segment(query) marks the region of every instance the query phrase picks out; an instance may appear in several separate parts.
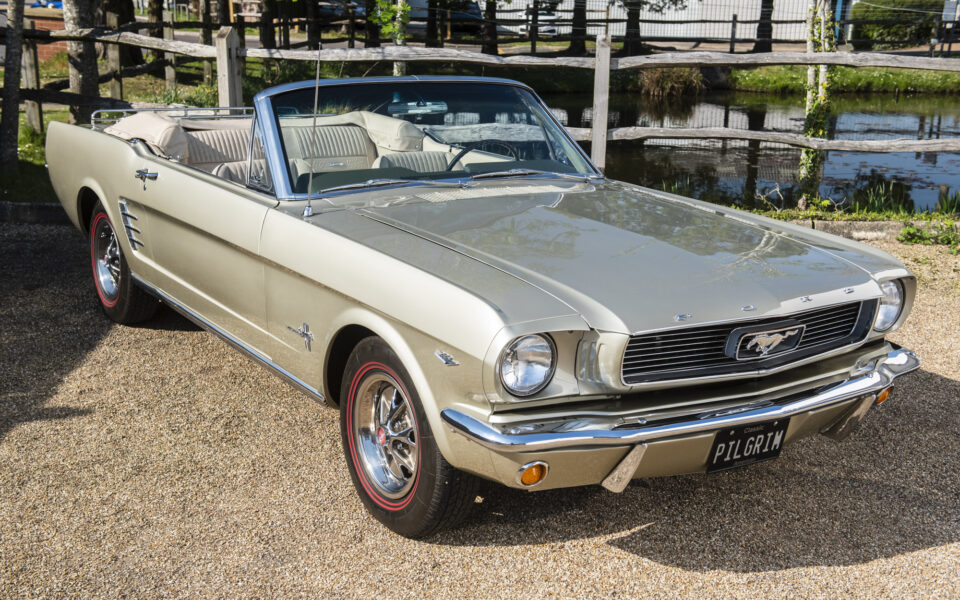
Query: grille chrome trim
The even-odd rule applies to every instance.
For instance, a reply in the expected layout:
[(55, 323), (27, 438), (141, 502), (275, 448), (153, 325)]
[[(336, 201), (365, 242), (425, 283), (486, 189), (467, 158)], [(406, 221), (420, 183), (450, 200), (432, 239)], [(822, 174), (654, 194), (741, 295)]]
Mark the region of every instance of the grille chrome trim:
[[(627, 386), (720, 376), (725, 377), (748, 376), (753, 373), (764, 372), (856, 344), (866, 340), (877, 306), (876, 299), (859, 302), (849, 302), (773, 317), (764, 317), (747, 320), (740, 319), (724, 324), (713, 324), (632, 335), (624, 350), (621, 362), (621, 382)], [(805, 329), (796, 348), (765, 357), (747, 361), (738, 361), (725, 354), (724, 349), (729, 337), (735, 330), (749, 326), (763, 326), (774, 325), (788, 319), (804, 324)]]

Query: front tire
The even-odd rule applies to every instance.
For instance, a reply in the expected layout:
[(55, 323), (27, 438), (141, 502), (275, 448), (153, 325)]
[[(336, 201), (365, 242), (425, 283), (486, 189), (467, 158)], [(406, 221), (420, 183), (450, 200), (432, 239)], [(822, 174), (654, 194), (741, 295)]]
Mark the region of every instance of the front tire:
[(410, 383), (410, 378), (392, 349), (381, 338), (369, 337), (360, 342), (351, 354), (345, 369), (341, 394), (341, 432), (344, 451), (353, 483), (367, 510), (391, 530), (405, 537), (417, 539), (456, 525), (467, 515), (475, 500), (479, 483), (476, 478), (451, 466), (440, 453), (416, 391)]
[(123, 324), (132, 324), (144, 321), (152, 317), (156, 312), (159, 302), (136, 285), (134, 281), (119, 242), (118, 236), (102, 204), (98, 201), (91, 216), (88, 238), (94, 283), (100, 305), (104, 313), (115, 322)]

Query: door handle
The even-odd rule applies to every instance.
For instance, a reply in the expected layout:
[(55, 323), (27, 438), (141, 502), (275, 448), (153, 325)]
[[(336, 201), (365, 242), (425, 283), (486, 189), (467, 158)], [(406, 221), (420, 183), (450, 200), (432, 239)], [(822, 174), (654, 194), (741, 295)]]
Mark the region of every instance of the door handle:
[(145, 169), (139, 169), (135, 171), (135, 178), (141, 180), (143, 183), (143, 189), (146, 190), (146, 181), (149, 180), (154, 181), (158, 178), (158, 173), (154, 172), (150, 172), (149, 170), (144, 168)]

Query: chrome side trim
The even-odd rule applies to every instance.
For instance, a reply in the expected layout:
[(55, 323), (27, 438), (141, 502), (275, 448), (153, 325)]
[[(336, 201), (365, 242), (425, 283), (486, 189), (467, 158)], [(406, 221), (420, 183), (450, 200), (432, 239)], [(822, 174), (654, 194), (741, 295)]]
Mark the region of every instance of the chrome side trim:
[(139, 251), (141, 247), (146, 245), (142, 242), (134, 236), (142, 233), (138, 228), (133, 225), (131, 221), (136, 221), (140, 220), (135, 215), (130, 212), (127, 199), (121, 198), (118, 204), (122, 223), (126, 231), (127, 237), (133, 251)]
[(134, 280), (146, 291), (156, 296), (180, 314), (200, 327), (217, 336), (258, 363), (272, 371), (294, 387), (320, 401), (325, 401), (324, 395), (303, 381), (239, 340), (189, 309), (162, 291), (147, 283), (136, 275), (132, 275)]
[(872, 395), (891, 385), (894, 379), (919, 368), (920, 360), (913, 352), (904, 348), (896, 348), (868, 363), (852, 378), (807, 397), (782, 405), (764, 406), (744, 412), (715, 416), (705, 419), (693, 418), (680, 422), (627, 429), (614, 429), (614, 422), (608, 426), (576, 431), (548, 430), (538, 433), (524, 433), (512, 434), (453, 409), (446, 409), (441, 412), (442, 421), (453, 431), (488, 449), (505, 452), (532, 452), (577, 447), (631, 445), (775, 420), (830, 406), (857, 398)]

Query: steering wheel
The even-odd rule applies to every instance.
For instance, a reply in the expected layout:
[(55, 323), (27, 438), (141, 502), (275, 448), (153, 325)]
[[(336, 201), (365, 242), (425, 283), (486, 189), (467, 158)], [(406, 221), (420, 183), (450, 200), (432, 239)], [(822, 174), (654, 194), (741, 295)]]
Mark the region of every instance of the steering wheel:
[(454, 166), (467, 154), (473, 150), (484, 149), (488, 146), (497, 147), (507, 150), (507, 153), (516, 161), (520, 161), (519, 153), (515, 147), (509, 143), (495, 140), (482, 140), (469, 143), (463, 146), (459, 153), (450, 161), (445, 170), (452, 171)]

